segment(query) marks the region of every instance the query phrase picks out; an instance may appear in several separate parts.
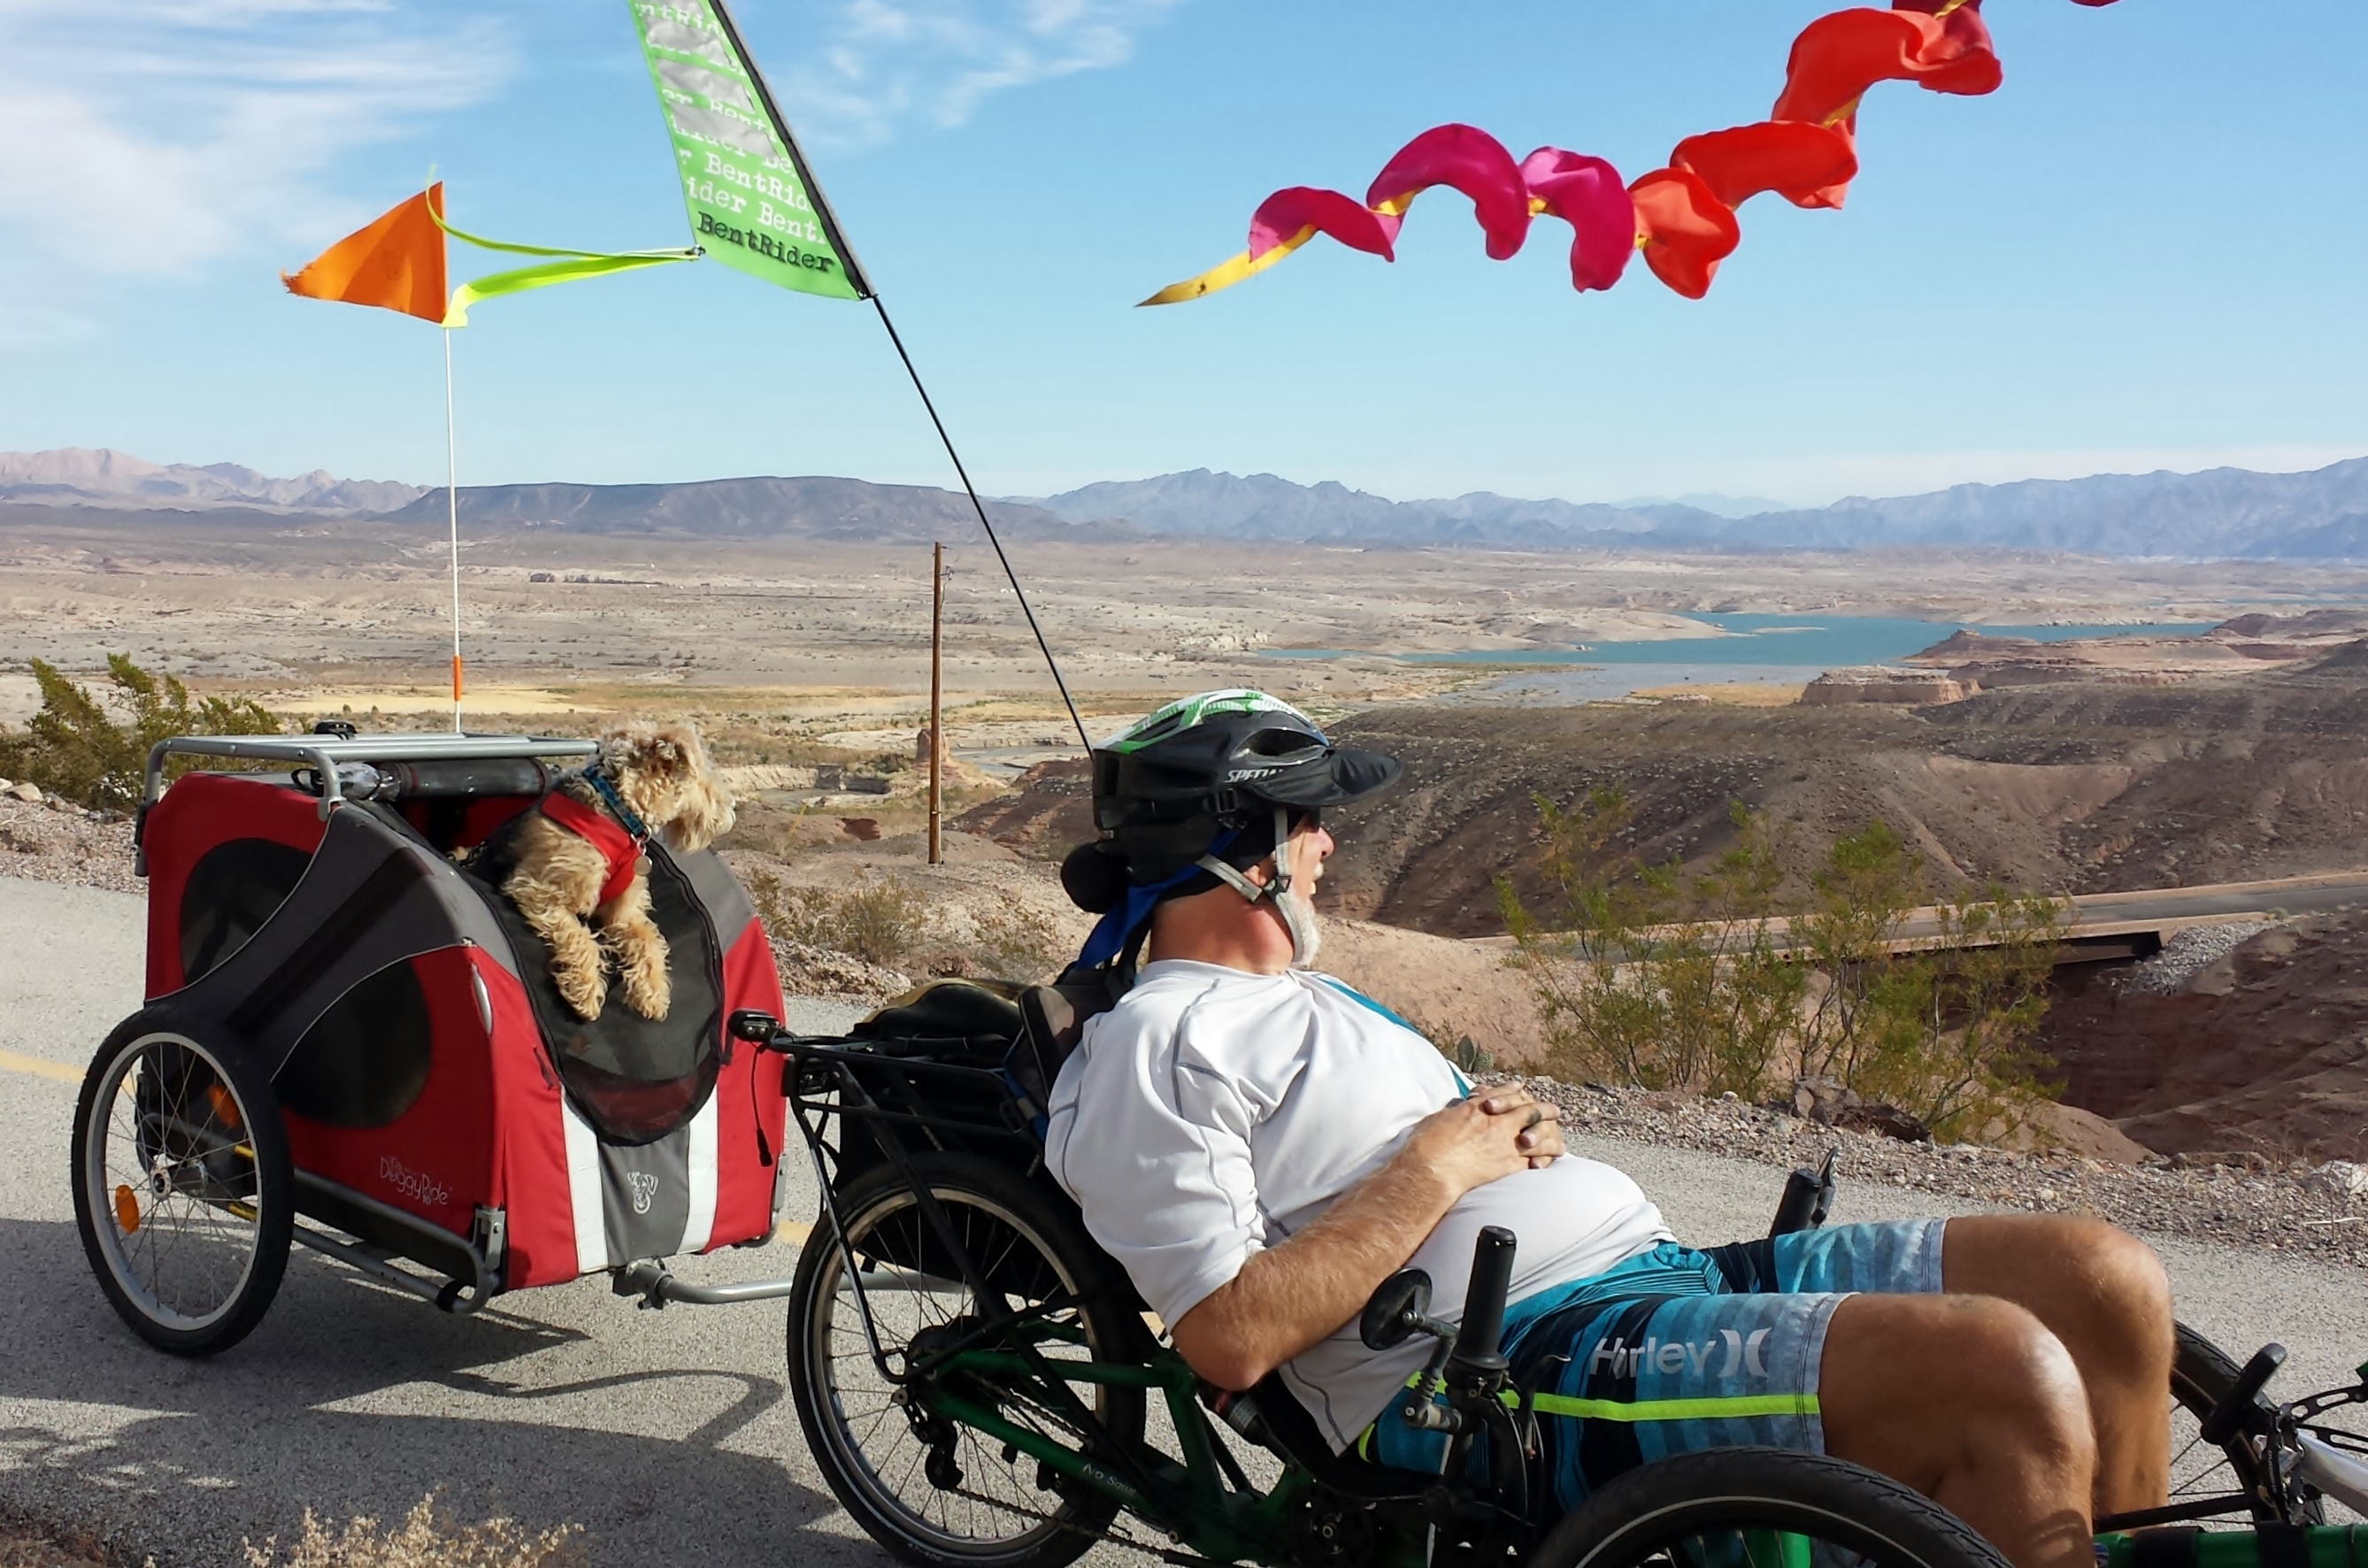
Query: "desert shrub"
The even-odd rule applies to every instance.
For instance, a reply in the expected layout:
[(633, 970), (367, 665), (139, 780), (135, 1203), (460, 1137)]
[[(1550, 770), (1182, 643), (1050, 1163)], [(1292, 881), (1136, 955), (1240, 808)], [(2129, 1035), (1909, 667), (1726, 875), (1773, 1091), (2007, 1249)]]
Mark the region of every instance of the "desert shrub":
[(1042, 980), (1062, 967), (1072, 954), (1061, 931), (1050, 917), (1016, 901), (986, 908), (971, 907), (974, 932), (967, 957), (975, 964), (977, 972), (989, 977), (1027, 981)]
[(1786, 903), (1772, 832), (1760, 814), (1732, 805), (1736, 842), (1709, 869), (1689, 879), (1676, 865), (1642, 866), (1611, 853), (1634, 814), (1617, 788), (1596, 790), (1567, 812), (1541, 800), (1546, 870), (1560, 898), (1550, 926), (1500, 881), (1498, 903), (1543, 1006), (1551, 1070), (1562, 1074), (1756, 1097), (1790, 1075), (1828, 1076), (1867, 1099), (1900, 1107), (1945, 1138), (2051, 1092), (2034, 1042), (2064, 918), (2058, 901), (1998, 888), (1938, 907), (1913, 947), (1899, 941), (1926, 895), (1922, 863), (1889, 826), (1875, 822), (1831, 845), (1804, 902)]
[(1733, 807), (1738, 840), (1707, 872), (1688, 880), (1675, 865), (1644, 866), (1607, 853), (1633, 821), (1633, 809), (1618, 787), (1597, 789), (1568, 812), (1538, 800), (1546, 843), (1545, 868), (1561, 895), (1560, 928), (1549, 932), (1500, 879), (1498, 902), (1543, 1004), (1550, 1069), (1567, 1076), (1615, 1079), (1655, 1088), (1688, 1087), (1752, 1096), (1761, 1092), (1796, 1020), (1805, 976), (1778, 948), (1774, 896), (1782, 878), (1768, 826), (1759, 815)]
[(751, 878), (751, 896), (769, 934), (812, 947), (848, 953), (874, 965), (897, 969), (919, 944), (927, 928), (928, 899), (894, 876), (862, 877), (841, 888), (786, 885), (774, 876), (759, 873)]
[(588, 1562), (577, 1526), (564, 1526), (536, 1533), (504, 1518), (475, 1525), (459, 1525), (446, 1517), (432, 1496), (420, 1502), (399, 1525), (383, 1530), (375, 1518), (357, 1517), (336, 1531), (327, 1528), (307, 1509), (298, 1538), (283, 1549), (276, 1537), (245, 1548), (246, 1568), (580, 1568)]
[[(111, 654), (107, 664), (117, 703), (130, 713), (129, 723), (119, 723), (99, 699), (40, 659), (30, 662), (43, 701), (22, 734), (0, 736), (0, 774), (28, 781), (87, 806), (125, 811), (139, 803), (148, 750), (156, 742), (176, 734), (268, 734), (281, 732), (282, 721), (251, 699), (211, 697), (195, 699), (177, 678), (151, 675), (125, 654)], [(183, 758), (167, 769), (176, 775), (193, 764)]]
[(747, 878), (751, 897), (770, 936), (789, 942), (855, 957), (871, 965), (917, 974), (1036, 981), (1056, 971), (1069, 958), (1067, 940), (1055, 920), (1019, 900), (963, 900), (960, 909), (937, 909), (926, 892), (895, 876), (866, 876), (843, 888), (788, 885), (770, 872), (754, 871)]

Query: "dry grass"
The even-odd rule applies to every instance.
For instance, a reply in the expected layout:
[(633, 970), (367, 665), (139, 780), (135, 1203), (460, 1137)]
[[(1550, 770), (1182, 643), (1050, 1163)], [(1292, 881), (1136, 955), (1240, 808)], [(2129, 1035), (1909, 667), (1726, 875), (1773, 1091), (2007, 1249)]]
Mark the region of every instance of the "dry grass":
[(1074, 944), (1053, 920), (1021, 899), (973, 897), (893, 873), (864, 871), (828, 885), (793, 884), (767, 870), (746, 870), (743, 876), (769, 936), (799, 948), (850, 956), (873, 968), (916, 975), (1040, 980), (1058, 969)]
[(109, 1568), (115, 1558), (95, 1537), (84, 1531), (53, 1529), (25, 1520), (0, 1517), (0, 1568)]
[(298, 1539), (284, 1548), (276, 1537), (245, 1548), (246, 1568), (581, 1568), (588, 1562), (579, 1527), (570, 1525), (535, 1533), (506, 1518), (465, 1526), (451, 1519), (430, 1496), (422, 1500), (399, 1525), (384, 1529), (374, 1517), (356, 1517), (336, 1531), (324, 1525), (307, 1509)]

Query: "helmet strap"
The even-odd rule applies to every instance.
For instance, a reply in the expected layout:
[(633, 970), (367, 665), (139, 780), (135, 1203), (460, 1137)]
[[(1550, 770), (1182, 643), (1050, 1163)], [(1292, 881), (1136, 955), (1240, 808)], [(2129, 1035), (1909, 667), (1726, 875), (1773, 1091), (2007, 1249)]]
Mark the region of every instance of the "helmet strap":
[(1292, 940), (1292, 967), (1304, 968), (1313, 962), (1321, 941), (1311, 907), (1304, 897), (1290, 897), (1292, 888), (1288, 810), (1277, 806), (1274, 812), (1275, 847), (1271, 859), (1275, 869), (1274, 880), (1264, 886), (1250, 881), (1241, 870), (1212, 855), (1203, 855), (1195, 864), (1236, 891), (1252, 905), (1269, 898)]

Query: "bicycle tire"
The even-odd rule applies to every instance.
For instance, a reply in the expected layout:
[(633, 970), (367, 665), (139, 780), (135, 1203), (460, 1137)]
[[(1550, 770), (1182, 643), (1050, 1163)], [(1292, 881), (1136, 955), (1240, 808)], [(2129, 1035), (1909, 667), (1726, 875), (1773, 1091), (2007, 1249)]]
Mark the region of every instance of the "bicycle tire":
[[(933, 1444), (923, 1439), (890, 1393), (862, 1386), (878, 1380), (858, 1322), (839, 1323), (839, 1309), (856, 1312), (837, 1237), (825, 1219), (802, 1246), (790, 1299), (787, 1347), (792, 1400), (807, 1445), (831, 1490), (856, 1523), (890, 1553), (917, 1568), (1063, 1568), (1101, 1539), (1119, 1512), (1118, 1500), (1082, 1483), (1053, 1479), (1024, 1453), (1007, 1459), (985, 1434), (951, 1426)], [(930, 1153), (915, 1160), (915, 1171), (974, 1254), (995, 1246), (999, 1256), (975, 1259), (1008, 1296), (1071, 1303), (1088, 1354), (1099, 1360), (1129, 1359), (1144, 1335), (1110, 1261), (1087, 1240), (1076, 1221), (1034, 1184), (988, 1161), (960, 1153)], [(919, 1213), (915, 1185), (892, 1165), (866, 1172), (837, 1198), (851, 1250), (872, 1276), (907, 1267), (894, 1260), (932, 1245)], [(1144, 1391), (1102, 1384), (1095, 1392), (1099, 1423), (1117, 1445), (1139, 1443), (1145, 1420)], [(895, 1297), (874, 1290), (870, 1293), (884, 1348), (897, 1336)], [(967, 1295), (954, 1281), (906, 1271), (904, 1279), (930, 1279), (939, 1289), (897, 1291), (910, 1301)], [(1010, 1517), (1009, 1533), (975, 1533), (982, 1500)], [(912, 1459), (896, 1483), (887, 1477), (894, 1460), (909, 1449)], [(999, 1483), (1008, 1495), (987, 1500), (972, 1481)], [(971, 1503), (959, 1528), (950, 1497)], [(948, 1462), (958, 1484), (945, 1487), (936, 1466)], [(882, 1402), (876, 1412), (849, 1408), (862, 1399)], [(938, 1307), (941, 1322), (963, 1314)], [(943, 1509), (932, 1517), (932, 1493)]]
[(287, 1265), (294, 1216), (292, 1162), (271, 1082), (220, 1031), (152, 1006), (120, 1023), (96, 1053), (79, 1093), (70, 1151), (74, 1209), (85, 1256), (108, 1301), (126, 1324), (150, 1344), (171, 1354), (193, 1358), (224, 1351), (252, 1332), (275, 1299)]
[(1871, 1470), (1825, 1455), (1762, 1447), (1702, 1449), (1645, 1463), (1600, 1488), (1555, 1527), (1528, 1561), (1528, 1568), (1635, 1568), (1639, 1564), (1717, 1565), (1721, 1568), (1790, 1568), (1833, 1558), (1814, 1549), (1825, 1545), (1884, 1568), (2006, 1568), (2005, 1559), (1961, 1520), (1910, 1488)]
[[(2200, 1424), (2238, 1378), (2242, 1367), (2201, 1332), (2183, 1323), (2177, 1324), (2171, 1392), (2175, 1405), (2192, 1423)], [(2324, 1524), (2324, 1504), (2317, 1497), (2295, 1501), (2283, 1520), (2269, 1501), (2271, 1494), (2266, 1464), (2254, 1435), (2240, 1430), (2219, 1446), (2228, 1471), (2227, 1491), (2244, 1493), (2251, 1502), (2251, 1516), (2256, 1523)], [(2188, 1449), (2202, 1441), (2199, 1434), (2181, 1446), (2179, 1426), (2174, 1426), (2173, 1460), (2177, 1464)], [(2255, 1404), (2264, 1417), (2275, 1413), (2276, 1403), (2264, 1393), (2255, 1395)], [(2172, 1500), (2177, 1502), (2183, 1491), (2212, 1490), (2211, 1485), (2175, 1482)], [(2217, 1468), (2199, 1479), (2207, 1483)]]

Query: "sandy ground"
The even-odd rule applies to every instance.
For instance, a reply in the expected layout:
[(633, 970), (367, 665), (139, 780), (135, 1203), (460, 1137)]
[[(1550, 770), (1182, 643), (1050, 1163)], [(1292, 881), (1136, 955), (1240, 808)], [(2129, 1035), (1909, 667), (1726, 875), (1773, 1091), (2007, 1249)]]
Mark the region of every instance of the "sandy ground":
[[(1283, 687), (1312, 702), (1390, 700), (1472, 682), (1475, 672), (1355, 656), (1321, 661), (1266, 658), (1271, 650), (1324, 649), (1361, 655), (1478, 650), (1523, 651), (1701, 633), (1707, 612), (1905, 614), (1966, 623), (2200, 619), (2368, 595), (2368, 571), (2255, 563), (2184, 566), (1997, 553), (1666, 555), (1602, 551), (1534, 554), (1151, 540), (1119, 546), (1022, 540), (1010, 547), (1042, 621), (1076, 688), (1100, 703), (1247, 680)], [(18, 506), (0, 525), (0, 663), (37, 656), (85, 671), (117, 650), (191, 678), (257, 691), (284, 707), (412, 710), (444, 688), (449, 631), (442, 539), (369, 525), (115, 517), (100, 522)], [(463, 541), (464, 643), (472, 682), (493, 707), (510, 690), (520, 712), (625, 701), (690, 689), (918, 693), (928, 682), (928, 553), (920, 546), (562, 535), (529, 529)], [(956, 539), (949, 547), (947, 678), (956, 698), (1051, 695), (1018, 605), (984, 543)]]

